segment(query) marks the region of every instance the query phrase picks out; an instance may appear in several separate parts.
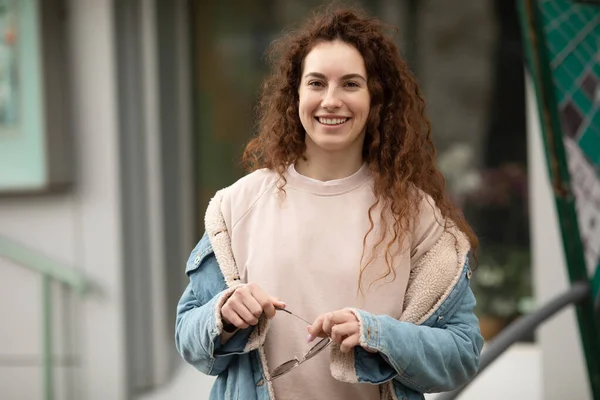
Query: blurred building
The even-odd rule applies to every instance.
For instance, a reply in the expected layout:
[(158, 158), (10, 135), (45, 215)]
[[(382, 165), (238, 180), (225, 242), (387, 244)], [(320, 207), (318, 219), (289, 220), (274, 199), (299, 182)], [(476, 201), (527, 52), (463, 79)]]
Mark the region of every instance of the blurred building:
[[(185, 283), (184, 264), (194, 244), (202, 234), (204, 209), (211, 195), (243, 174), (238, 162), (244, 143), (254, 133), (254, 111), (260, 84), (267, 71), (264, 51), (285, 27), (300, 20), (323, 1), (229, 0), (216, 1), (118, 0), (26, 0), (0, 2), (0, 11), (12, 7), (22, 13), (36, 9), (40, 31), (40, 100), (47, 121), (59, 121), (45, 129), (54, 159), (46, 168), (64, 170), (58, 185), (41, 185), (0, 192), (0, 243), (16, 243), (69, 276), (63, 267), (79, 273), (91, 286), (83, 296), (65, 284), (52, 283), (51, 336), (45, 334), (43, 280), (37, 268), (0, 257), (0, 398), (10, 400), (41, 399), (49, 381), (44, 372), (44, 339), (52, 338), (54, 398), (73, 400), (152, 398), (179, 398), (187, 394), (167, 389), (185, 380), (194, 380), (204, 392), (192, 397), (203, 398), (211, 381), (183, 367), (173, 343), (174, 308)], [(419, 79), (428, 103), (434, 138), (450, 190), (482, 237), (481, 279), (476, 282), (480, 302), (478, 313), (491, 338), (495, 330), (568, 286), (554, 205), (545, 168), (535, 100), (524, 76), (521, 36), (514, 1), (367, 0), (355, 2), (399, 29), (395, 39)], [(535, 383), (544, 399), (590, 398), (573, 311), (558, 316), (522, 346), (525, 352), (503, 360), (502, 375), (487, 374), (480, 393), (500, 394), (503, 387), (515, 398), (522, 398), (517, 383)], [(0, 154), (9, 137), (0, 130)], [(18, 82), (29, 82), (26, 73)]]

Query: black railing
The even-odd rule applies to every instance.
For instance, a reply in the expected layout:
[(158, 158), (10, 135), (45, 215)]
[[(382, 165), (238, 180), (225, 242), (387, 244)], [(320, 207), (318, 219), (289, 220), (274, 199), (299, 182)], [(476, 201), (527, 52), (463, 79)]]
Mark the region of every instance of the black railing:
[(509, 325), (492, 340), (490, 341), (482, 355), (479, 369), (475, 377), (466, 385), (454, 391), (445, 393), (437, 397), (436, 400), (454, 400), (491, 364), (512, 345), (531, 334), (544, 322), (568, 306), (585, 300), (590, 294), (590, 287), (588, 282), (575, 282), (567, 292), (556, 297), (536, 311), (531, 313), (516, 320)]

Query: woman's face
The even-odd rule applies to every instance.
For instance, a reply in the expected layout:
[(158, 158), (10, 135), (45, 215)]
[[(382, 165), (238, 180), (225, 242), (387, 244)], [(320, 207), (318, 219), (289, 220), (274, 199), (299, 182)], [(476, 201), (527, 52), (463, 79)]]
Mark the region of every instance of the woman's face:
[(370, 94), (368, 90), (366, 69), (363, 57), (355, 47), (344, 42), (336, 41), (318, 43), (307, 55), (304, 61), (299, 92), (299, 116), (306, 133), (307, 151), (317, 148), (326, 152), (361, 154), (366, 130), (366, 123), (370, 108)]

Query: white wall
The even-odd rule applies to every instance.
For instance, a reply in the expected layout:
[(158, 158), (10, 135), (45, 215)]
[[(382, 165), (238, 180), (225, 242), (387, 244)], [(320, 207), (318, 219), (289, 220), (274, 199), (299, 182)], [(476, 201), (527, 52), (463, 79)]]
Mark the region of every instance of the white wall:
[[(116, 400), (125, 399), (127, 375), (123, 360), (125, 341), (124, 328), (120, 225), (117, 111), (116, 107), (112, 0), (68, 0), (68, 20), (72, 93), (71, 106), (76, 143), (77, 169), (77, 187), (66, 194), (35, 197), (0, 198), (0, 234), (21, 242), (54, 258), (82, 269), (100, 287), (100, 292), (74, 304), (73, 310), (63, 301), (56, 304), (55, 323), (57, 329), (55, 337), (57, 356), (71, 355), (75, 365), (67, 375), (58, 374), (59, 398)], [(0, 379), (0, 397), (8, 400), (41, 398), (42, 383), (41, 364), (41, 305), (39, 277), (5, 260), (0, 260)], [(68, 395), (63, 391), (64, 379), (69, 379), (77, 391)], [(66, 312), (77, 319), (70, 319), (71, 329), (64, 330), (63, 316)], [(25, 365), (10, 368), (2, 364)], [(59, 300), (65, 300), (59, 291), (56, 296)]]
[[(543, 304), (553, 297), (567, 290), (569, 286), (567, 272), (554, 199), (550, 184), (539, 121), (536, 99), (531, 80), (527, 79), (527, 90), (528, 140), (529, 157), (531, 233), (533, 256), (533, 272), (535, 296), (538, 304)], [(542, 368), (543, 398), (549, 400), (575, 399), (582, 400), (591, 399), (590, 391), (574, 308), (570, 307), (539, 328), (537, 336), (542, 352)]]

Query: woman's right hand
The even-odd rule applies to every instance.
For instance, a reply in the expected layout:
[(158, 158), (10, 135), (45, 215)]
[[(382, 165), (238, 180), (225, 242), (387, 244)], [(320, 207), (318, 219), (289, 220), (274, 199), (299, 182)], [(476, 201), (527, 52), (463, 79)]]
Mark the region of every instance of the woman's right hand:
[(286, 307), (285, 303), (275, 298), (270, 296), (258, 285), (254, 283), (250, 283), (239, 286), (226, 301), (221, 309), (222, 318), (224, 323), (233, 325), (241, 330), (257, 324), (259, 319), (263, 313), (269, 318), (273, 318), (276, 313), (275, 307), (282, 308)]

